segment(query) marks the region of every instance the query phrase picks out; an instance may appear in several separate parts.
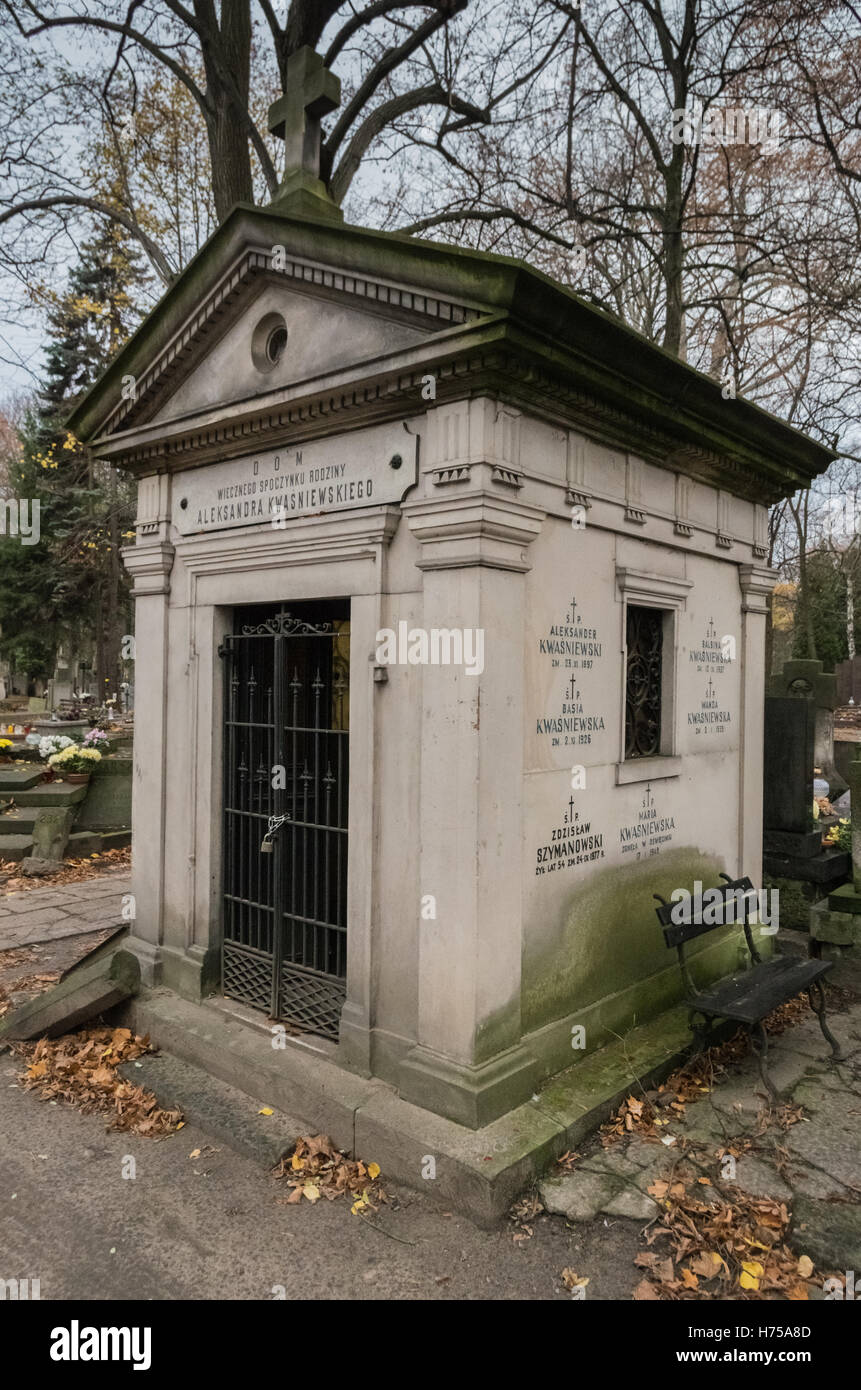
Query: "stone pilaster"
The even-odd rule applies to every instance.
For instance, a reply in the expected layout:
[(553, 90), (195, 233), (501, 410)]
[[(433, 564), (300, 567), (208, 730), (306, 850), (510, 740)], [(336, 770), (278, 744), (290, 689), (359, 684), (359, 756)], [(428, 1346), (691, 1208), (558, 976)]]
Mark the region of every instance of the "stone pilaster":
[(763, 827), (762, 813), (765, 665), (765, 638), (768, 613), (767, 600), (777, 581), (777, 573), (765, 565), (743, 564), (739, 566), (739, 583), (742, 595), (740, 648), (739, 657), (741, 665), (740, 708), (738, 843), (738, 873), (750, 875), (756, 883), (761, 879)]
[(174, 547), (162, 538), (149, 543), (142, 541), (122, 551), (125, 565), (132, 577), (135, 606), (135, 734), (133, 754), (132, 820), (137, 832), (134, 839), (132, 876), (135, 916), (129, 944), (141, 958), (142, 979), (147, 985), (158, 983), (160, 972), (160, 950), (163, 939), (163, 897), (166, 764), (168, 609)]
[(534, 1090), (536, 1063), (521, 1045), (522, 869), (522, 779), (523, 775), (525, 574), (529, 568), (528, 547), (541, 528), (544, 513), (501, 492), (449, 490), (403, 507), (409, 525), (422, 547), (418, 564), (423, 573), (423, 620), (425, 629), (471, 628), (484, 634), (483, 669), (471, 675), (463, 666), (429, 664), (422, 669), (421, 807), (421, 901), (432, 900), (434, 916), (420, 916), (417, 1044), (401, 1066), (400, 1090), (403, 1097), (473, 1128), (481, 1126), (526, 1099)]

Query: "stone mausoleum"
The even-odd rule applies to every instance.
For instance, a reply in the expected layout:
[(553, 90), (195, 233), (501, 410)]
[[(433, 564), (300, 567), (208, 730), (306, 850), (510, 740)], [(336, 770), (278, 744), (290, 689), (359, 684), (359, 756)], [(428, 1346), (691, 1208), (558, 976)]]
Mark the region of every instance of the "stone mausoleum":
[[(347, 225), (316, 174), (319, 119), (332, 80), (306, 60), (307, 101), (272, 110), (272, 126), (288, 140), (288, 174), (273, 206), (237, 206), (148, 317), (69, 424), (97, 453), (138, 479), (137, 541), (124, 552), (135, 595), (134, 947), (148, 983), (287, 1031), (283, 1065), (294, 1055), (384, 1083), (402, 1100), (475, 1129), (527, 1102), (544, 1080), (675, 1003), (682, 988), (674, 954), (666, 950), (651, 895), (746, 872), (760, 882), (765, 621), (773, 576), (767, 567), (767, 507), (826, 468), (830, 452), (685, 365), (523, 262)], [(709, 934), (692, 960), (701, 980), (739, 965), (737, 929)]]

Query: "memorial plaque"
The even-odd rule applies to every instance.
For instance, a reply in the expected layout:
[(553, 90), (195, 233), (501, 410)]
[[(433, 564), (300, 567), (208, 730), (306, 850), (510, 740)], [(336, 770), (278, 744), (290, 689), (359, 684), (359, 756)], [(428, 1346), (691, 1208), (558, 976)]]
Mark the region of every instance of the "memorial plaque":
[(174, 479), (173, 522), (182, 535), (260, 524), (281, 527), (297, 517), (343, 511), (367, 505), (398, 502), (416, 479), (418, 440), (400, 424), (367, 429), (298, 446), (266, 451), (184, 472)]

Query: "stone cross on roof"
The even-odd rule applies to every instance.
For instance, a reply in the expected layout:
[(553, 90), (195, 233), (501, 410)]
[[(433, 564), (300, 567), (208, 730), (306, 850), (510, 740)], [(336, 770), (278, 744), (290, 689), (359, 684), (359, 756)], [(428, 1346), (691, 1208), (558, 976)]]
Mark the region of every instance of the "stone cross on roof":
[(321, 118), (340, 106), (341, 92), (339, 79), (325, 67), (321, 56), (305, 45), (288, 59), (286, 74), (286, 92), (269, 108), (268, 121), (270, 132), (285, 141), (285, 174), (273, 204), (281, 210), (314, 216), (342, 217), (320, 175)]

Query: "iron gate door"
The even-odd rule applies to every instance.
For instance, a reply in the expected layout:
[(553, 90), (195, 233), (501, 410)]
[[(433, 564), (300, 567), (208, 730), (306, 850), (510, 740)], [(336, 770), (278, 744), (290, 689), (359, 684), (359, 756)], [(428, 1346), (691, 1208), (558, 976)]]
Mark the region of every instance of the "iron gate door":
[(349, 718), (349, 600), (236, 610), (234, 630), (220, 650), (225, 667), (222, 988), (225, 996), (241, 1000), (307, 1032), (336, 1039), (346, 990)]

